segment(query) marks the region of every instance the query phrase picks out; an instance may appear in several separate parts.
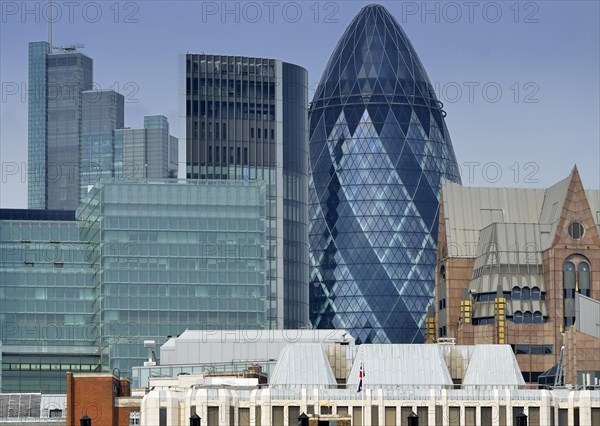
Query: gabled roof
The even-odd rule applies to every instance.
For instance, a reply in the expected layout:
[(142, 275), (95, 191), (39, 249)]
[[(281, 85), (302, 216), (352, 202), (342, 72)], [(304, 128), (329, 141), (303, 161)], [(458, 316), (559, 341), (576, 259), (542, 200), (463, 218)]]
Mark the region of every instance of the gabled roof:
[(466, 369), (462, 384), (465, 387), (470, 385), (519, 386), (526, 385), (516, 359), (510, 345), (489, 345), (481, 344), (472, 346), (472, 351)]
[[(538, 252), (546, 250), (553, 242), (569, 192), (573, 182), (580, 186), (579, 174), (575, 166), (569, 176), (547, 189), (520, 189), (467, 187), (442, 179), (442, 194), (448, 257), (476, 257), (482, 254), (482, 250), (487, 250), (486, 245), (503, 240), (502, 247), (510, 247), (519, 244), (529, 244), (534, 241)], [(587, 190), (585, 192), (596, 227), (600, 229), (600, 190)], [(493, 223), (505, 224), (503, 228), (486, 228)]]
[(282, 350), (274, 371), (270, 380), (270, 385), (313, 385), (336, 386), (337, 382), (322, 345), (318, 343), (298, 343), (296, 344), (288, 345)]
[(367, 386), (371, 383), (379, 385), (429, 385), (433, 386), (452, 385), (453, 383), (438, 345), (398, 344), (367, 344), (359, 346), (347, 383), (357, 386), (359, 378), (360, 362), (364, 361), (364, 376), (363, 385)]
[(447, 239), (448, 257), (475, 257), (480, 230), (495, 222), (532, 223), (537, 222), (544, 199), (544, 189), (520, 189), (498, 188), (467, 187), (442, 179), (442, 191)]

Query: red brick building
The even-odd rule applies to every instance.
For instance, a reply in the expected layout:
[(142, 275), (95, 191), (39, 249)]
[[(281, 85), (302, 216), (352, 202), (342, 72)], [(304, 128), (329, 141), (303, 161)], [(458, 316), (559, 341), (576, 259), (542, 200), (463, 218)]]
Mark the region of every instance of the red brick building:
[(130, 425), (130, 412), (139, 413), (142, 397), (131, 397), (131, 381), (126, 378), (120, 378), (110, 373), (68, 373), (67, 375), (67, 426), (79, 426), (81, 417), (87, 414), (92, 421), (92, 426), (109, 426)]

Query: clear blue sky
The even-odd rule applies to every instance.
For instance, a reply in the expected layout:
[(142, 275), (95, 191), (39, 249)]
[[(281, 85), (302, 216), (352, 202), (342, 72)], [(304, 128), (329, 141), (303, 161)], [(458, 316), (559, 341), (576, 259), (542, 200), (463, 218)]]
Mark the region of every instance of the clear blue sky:
[[(416, 2), (382, 1), (407, 32), (449, 114), (446, 119), (465, 184), (493, 186), (546, 187), (567, 176), (576, 162), (586, 187), (600, 189), (600, 29), (600, 1), (489, 2)], [(186, 52), (271, 57), (307, 67), (313, 90), (338, 39), (359, 9), (370, 2), (356, 1), (323, 2), (303, 1), (212, 2), (206, 1), (76, 2), (71, 8), (58, 0), (52, 10), (62, 13), (54, 25), (54, 45), (85, 43), (84, 52), (94, 59), (94, 77), (98, 88), (118, 88), (130, 102), (126, 104), (126, 126), (141, 127), (144, 115), (164, 114), (169, 118), (173, 135), (184, 137), (179, 128), (178, 86), (179, 54)], [(0, 207), (25, 209), (27, 184), (20, 170), (27, 161), (27, 105), (22, 96), (27, 84), (27, 46), (30, 41), (47, 40), (47, 2), (16, 2), (0, 1), (0, 80), (2, 88), (0, 119), (0, 159), (3, 167), (0, 183)], [(225, 3), (231, 12), (223, 14)], [(13, 165), (20, 169), (13, 176)]]

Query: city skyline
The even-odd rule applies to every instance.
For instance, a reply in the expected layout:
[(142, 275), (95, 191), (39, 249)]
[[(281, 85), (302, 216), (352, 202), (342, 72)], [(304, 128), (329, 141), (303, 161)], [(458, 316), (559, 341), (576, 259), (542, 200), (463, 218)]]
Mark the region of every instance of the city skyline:
[[(559, 179), (576, 162), (583, 178), (593, 188), (600, 187), (598, 129), (598, 12), (599, 4), (591, 2), (520, 3), (516, 6), (491, 2), (477, 3), (471, 11), (458, 2), (449, 7), (439, 3), (381, 2), (396, 17), (414, 43), (448, 116), (446, 120), (454, 145), (464, 185), (544, 187)], [(110, 5), (86, 3), (69, 15), (66, 5), (56, 1), (63, 13), (54, 25), (54, 44), (86, 43), (84, 53), (95, 59), (97, 89), (115, 89), (126, 97), (127, 123), (140, 123), (145, 115), (164, 113), (173, 125), (173, 135), (182, 138), (185, 132), (177, 124), (180, 116), (177, 85), (178, 55), (190, 51), (271, 57), (291, 62), (309, 69), (310, 99), (328, 56), (351, 19), (367, 2), (280, 3), (270, 16), (267, 7), (256, 20), (250, 8), (232, 2), (234, 12), (221, 17), (220, 2), (121, 3), (109, 10)], [(27, 42), (46, 39), (45, 2), (32, 3), (28, 16), (19, 3), (5, 2), (2, 6), (1, 50), (2, 120), (0, 157), (3, 166), (0, 184), (0, 205), (4, 208), (24, 208), (27, 203), (23, 165), (27, 160), (27, 103), (22, 101), (27, 89)], [(181, 19), (180, 33), (158, 39), (152, 30), (163, 17)], [(202, 25), (187, 25), (193, 18)], [(100, 16), (93, 14), (95, 6), (100, 8)], [(218, 33), (231, 35), (224, 37), (210, 37)], [(487, 136), (483, 142), (479, 135), (485, 131)], [(576, 146), (577, 150), (567, 150), (564, 146)], [(274, 31), (282, 37), (269, 37)], [(154, 13), (162, 6), (161, 14)]]

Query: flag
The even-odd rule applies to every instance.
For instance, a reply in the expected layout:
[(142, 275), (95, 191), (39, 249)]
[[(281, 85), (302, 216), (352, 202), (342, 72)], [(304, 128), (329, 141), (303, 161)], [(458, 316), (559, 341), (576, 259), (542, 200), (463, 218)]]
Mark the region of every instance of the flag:
[(361, 361), (359, 373), (359, 381), (358, 385), (357, 392), (361, 392), (362, 391), (363, 381), (363, 377), (365, 377), (364, 371), (363, 362)]

